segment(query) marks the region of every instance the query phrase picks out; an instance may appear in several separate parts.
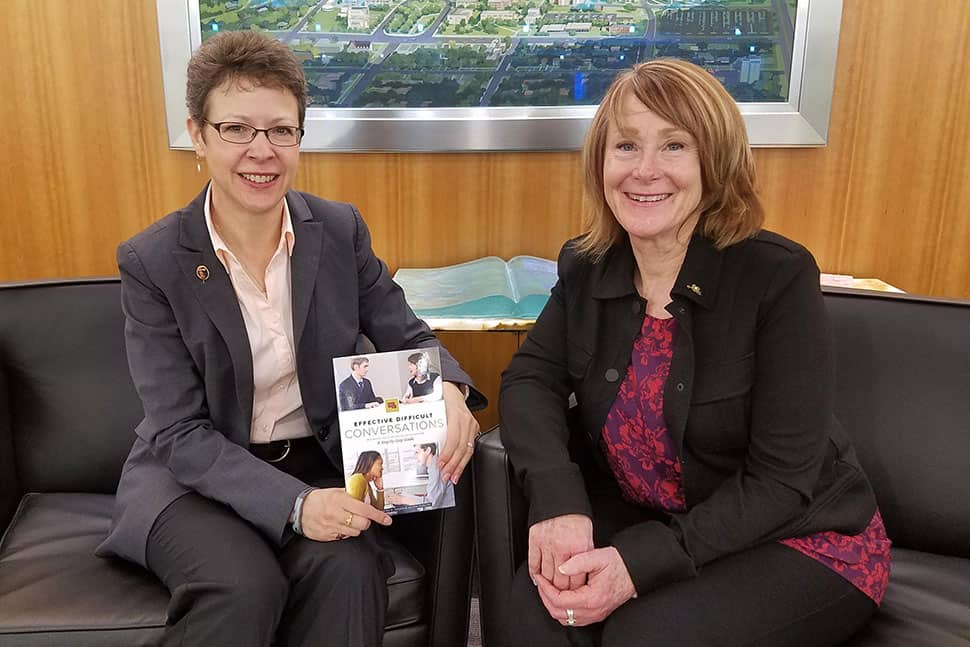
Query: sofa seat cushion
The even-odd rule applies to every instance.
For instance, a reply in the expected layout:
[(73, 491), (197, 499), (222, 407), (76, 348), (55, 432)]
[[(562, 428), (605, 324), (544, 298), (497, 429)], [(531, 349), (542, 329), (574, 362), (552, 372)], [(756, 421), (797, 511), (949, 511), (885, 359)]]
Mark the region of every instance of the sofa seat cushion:
[(881, 607), (867, 627), (848, 644), (852, 647), (966, 647), (970, 646), (970, 559), (944, 556), (898, 548), (892, 550), (893, 561), (889, 586)]
[(107, 560), (96, 557), (92, 552), (107, 534), (114, 497), (109, 495), (59, 494), (28, 494), (22, 499), (0, 547), (0, 644), (41, 644), (42, 637), (54, 633), (77, 632), (69, 641), (73, 644), (151, 644), (160, 635), (165, 622), (168, 592), (160, 582), (140, 567), (120, 560)]
[[(156, 643), (164, 627), (169, 596), (164, 586), (152, 575), (140, 567), (118, 559), (105, 559), (94, 556), (94, 550), (107, 534), (113, 505), (113, 495), (61, 493), (42, 494), (31, 493), (24, 496), (0, 545), (0, 645), (48, 644), (52, 634), (61, 634), (63, 643), (74, 646), (147, 645)], [(389, 601), (386, 623), (389, 628), (411, 626), (422, 621), (425, 591), (425, 572), (423, 566), (393, 539), (383, 536), (380, 543), (389, 550), (397, 571), (388, 581)]]

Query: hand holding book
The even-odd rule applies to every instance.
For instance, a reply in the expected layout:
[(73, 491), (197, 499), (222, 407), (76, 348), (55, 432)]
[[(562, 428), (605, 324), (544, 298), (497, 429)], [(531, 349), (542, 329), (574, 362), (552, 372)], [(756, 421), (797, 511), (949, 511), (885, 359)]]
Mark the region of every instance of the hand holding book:
[[(431, 346), (379, 353), (333, 358), (334, 384), (339, 406), (338, 416), (346, 493), (359, 504), (390, 515), (452, 507), (455, 503), (454, 485), (471, 458), (479, 425), (467, 408), (464, 392), (454, 383), (443, 383), (438, 348)], [(367, 407), (370, 402), (377, 402), (379, 406)]]
[(325, 488), (311, 490), (306, 496), (301, 511), (301, 524), (304, 537), (319, 541), (332, 541), (358, 535), (369, 527), (372, 521), (386, 526), (392, 523), (390, 516), (361, 501), (354, 499), (343, 488)]
[(447, 426), (446, 442), (438, 460), (442, 480), (457, 483), (464, 469), (472, 457), (474, 450), (474, 442), (479, 432), (479, 424), (467, 407), (463, 393), (455, 384), (446, 382), (443, 388), (446, 412)]

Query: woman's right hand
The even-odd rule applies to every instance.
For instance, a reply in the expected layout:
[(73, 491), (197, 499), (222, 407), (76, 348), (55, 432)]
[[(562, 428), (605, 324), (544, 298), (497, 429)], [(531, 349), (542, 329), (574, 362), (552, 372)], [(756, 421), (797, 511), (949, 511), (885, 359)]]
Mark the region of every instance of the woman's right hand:
[(559, 566), (574, 556), (592, 550), (594, 546), (591, 519), (585, 515), (571, 514), (557, 517), (536, 523), (530, 527), (528, 545), (528, 565), (530, 576), (534, 579), (540, 575), (559, 590), (574, 590), (585, 584), (586, 575), (566, 576), (559, 572)]
[(372, 521), (386, 526), (391, 524), (391, 517), (368, 504), (353, 498), (342, 488), (312, 489), (305, 497), (301, 511), (301, 528), (305, 537), (318, 541), (331, 541), (358, 535), (369, 527)]

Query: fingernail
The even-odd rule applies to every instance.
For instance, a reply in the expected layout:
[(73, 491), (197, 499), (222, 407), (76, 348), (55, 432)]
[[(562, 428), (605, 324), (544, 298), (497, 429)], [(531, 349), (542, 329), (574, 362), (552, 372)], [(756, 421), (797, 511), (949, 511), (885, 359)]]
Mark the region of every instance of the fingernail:
[(558, 566), (557, 569), (559, 573), (564, 575), (566, 574), (564, 570), (563, 571), (562, 566)]
[(389, 525), (393, 522), (390, 516), (385, 515), (383, 522), (384, 525)]
[(452, 479), (452, 484), (455, 485), (457, 485), (459, 478), (460, 477), (456, 476)]
[(442, 475), (442, 481), (445, 482), (449, 481), (451, 477), (449, 476), (451, 475), (446, 473)]

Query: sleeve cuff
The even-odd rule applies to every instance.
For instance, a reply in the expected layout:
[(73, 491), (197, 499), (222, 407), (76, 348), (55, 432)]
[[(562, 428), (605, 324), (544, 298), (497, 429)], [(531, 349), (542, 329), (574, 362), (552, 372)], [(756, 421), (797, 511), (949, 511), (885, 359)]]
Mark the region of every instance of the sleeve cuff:
[(663, 585), (697, 576), (697, 571), (693, 561), (680, 544), (672, 530), (661, 522), (649, 521), (628, 527), (614, 535), (610, 542), (619, 552), (625, 564), (639, 596), (647, 593)]
[(450, 380), (446, 380), (460, 389), (463, 394), (467, 406), (470, 411), (475, 411), (483, 409), (488, 405), (488, 399), (476, 389), (467, 383), (457, 382)]
[(303, 534), (301, 522), (302, 507), (306, 496), (315, 488), (312, 487), (307, 487), (296, 497), (290, 519), (293, 532), (302, 536)]
[(565, 467), (527, 475), (524, 484), (525, 493), (529, 502), (528, 526), (548, 519), (569, 514), (581, 514), (592, 518), (592, 509), (581, 472), (574, 463)]

